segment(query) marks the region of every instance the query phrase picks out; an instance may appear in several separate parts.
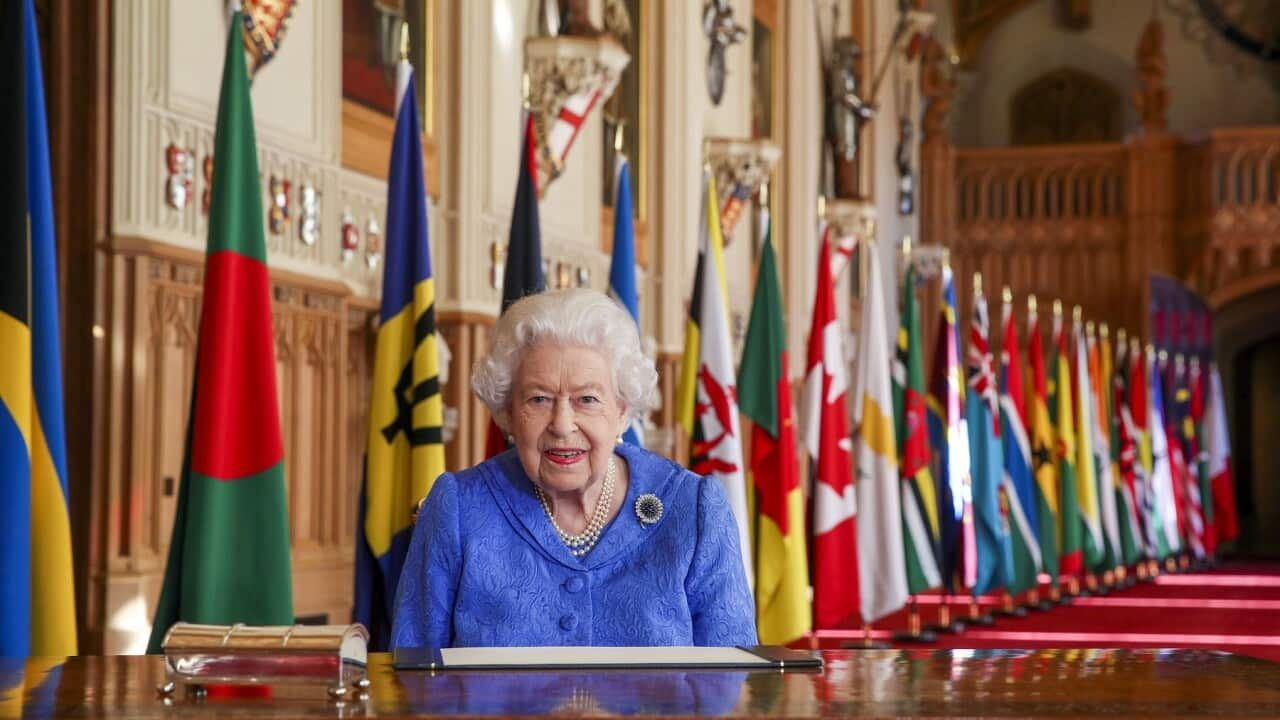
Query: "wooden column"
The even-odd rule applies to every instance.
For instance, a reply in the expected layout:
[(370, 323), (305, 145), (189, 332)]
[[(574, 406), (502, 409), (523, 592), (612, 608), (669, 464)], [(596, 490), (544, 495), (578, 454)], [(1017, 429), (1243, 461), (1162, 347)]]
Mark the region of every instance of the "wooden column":
[(111, 176), (109, 168), (111, 40), (111, 6), (107, 3), (84, 4), (76, 0), (50, 0), (36, 3), (44, 62), (44, 72), (59, 283), (68, 470), (67, 479), (73, 544), (80, 652), (101, 652), (97, 637), (84, 634), (91, 597), (85, 569), (95, 539), (90, 510), (96, 505), (95, 478), (100, 477), (100, 449), (93, 444), (92, 420), (103, 399), (100, 371), (102, 342), (95, 330), (96, 315), (105, 300), (94, 269), (101, 256), (95, 249), (107, 235)]

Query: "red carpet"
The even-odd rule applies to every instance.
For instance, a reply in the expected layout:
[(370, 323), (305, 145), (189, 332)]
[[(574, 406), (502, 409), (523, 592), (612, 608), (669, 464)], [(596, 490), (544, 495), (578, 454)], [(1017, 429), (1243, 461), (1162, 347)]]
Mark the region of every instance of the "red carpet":
[[(1057, 606), (1046, 612), (1029, 610), (1025, 618), (996, 617), (993, 626), (971, 626), (959, 634), (940, 634), (934, 643), (892, 643), (901, 647), (940, 648), (1191, 648), (1223, 650), (1280, 662), (1280, 565), (1230, 564), (1206, 572), (1168, 575), (1105, 595), (1076, 598), (1071, 605)], [(907, 628), (907, 613), (902, 611), (874, 625), (871, 636), (878, 641), (890, 641), (894, 632)], [(859, 629), (819, 632), (820, 647), (837, 647), (864, 637)], [(937, 620), (938, 596), (922, 598), (919, 612), (925, 625)], [(983, 598), (982, 609), (987, 612), (996, 609), (996, 598)], [(953, 616), (969, 613), (966, 604), (951, 604)]]

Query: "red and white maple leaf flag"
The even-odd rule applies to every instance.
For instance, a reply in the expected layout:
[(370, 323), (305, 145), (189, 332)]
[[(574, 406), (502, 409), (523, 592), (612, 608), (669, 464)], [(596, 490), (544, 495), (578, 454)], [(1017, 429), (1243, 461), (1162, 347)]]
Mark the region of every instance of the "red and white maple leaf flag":
[(847, 381), (844, 363), (843, 331), (836, 315), (830, 260), (829, 230), (823, 226), (818, 256), (813, 317), (809, 335), (805, 396), (805, 442), (810, 457), (813, 486), (811, 494), (812, 512), (812, 572), (814, 629), (836, 628), (859, 611), (859, 588), (856, 537), (856, 507), (850, 440), (846, 417), (846, 400)]

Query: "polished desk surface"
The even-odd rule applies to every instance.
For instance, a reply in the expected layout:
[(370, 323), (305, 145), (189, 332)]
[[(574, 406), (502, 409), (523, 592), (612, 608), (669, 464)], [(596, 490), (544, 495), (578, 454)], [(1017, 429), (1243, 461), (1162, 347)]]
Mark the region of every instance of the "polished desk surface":
[(371, 655), (369, 698), (330, 703), (321, 688), (276, 688), (272, 699), (207, 699), (201, 702), (179, 696), (167, 706), (154, 689), (165, 677), (162, 658), (134, 656), (74, 657), (59, 665), (57, 660), (0, 661), (0, 716), (169, 718), (197, 716), (242, 717), (402, 717), (420, 715), (638, 715), (645, 716), (701, 715), (783, 717), (917, 715), (1027, 716), (1031, 715), (1280, 716), (1280, 664), (1227, 653), (1197, 650), (843, 650), (823, 651), (823, 672), (663, 672), (659, 671), (395, 673), (386, 654)]

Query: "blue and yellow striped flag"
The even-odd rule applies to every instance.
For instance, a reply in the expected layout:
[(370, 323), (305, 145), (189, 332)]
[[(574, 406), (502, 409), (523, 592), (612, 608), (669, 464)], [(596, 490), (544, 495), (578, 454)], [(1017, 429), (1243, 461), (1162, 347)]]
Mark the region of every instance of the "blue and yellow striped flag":
[(354, 620), (365, 624), (371, 632), (370, 650), (386, 650), (396, 590), (412, 530), (412, 510), (445, 468), (442, 434), (443, 406), (439, 382), (439, 362), (420, 129), (411, 65), (402, 61), (398, 73), (398, 111), (388, 181), (386, 252), (380, 324), (377, 336), (366, 450), (365, 474), (358, 525)]
[(77, 654), (59, 336), (57, 280), (48, 145), (39, 50), (32, 0), (4, 3), (0, 34), (0, 93), (12, 103), (0, 123), (0, 263), (0, 391), (0, 577), (5, 578), (0, 595), (0, 621), (15, 631), (0, 634), (0, 656), (61, 656)]

